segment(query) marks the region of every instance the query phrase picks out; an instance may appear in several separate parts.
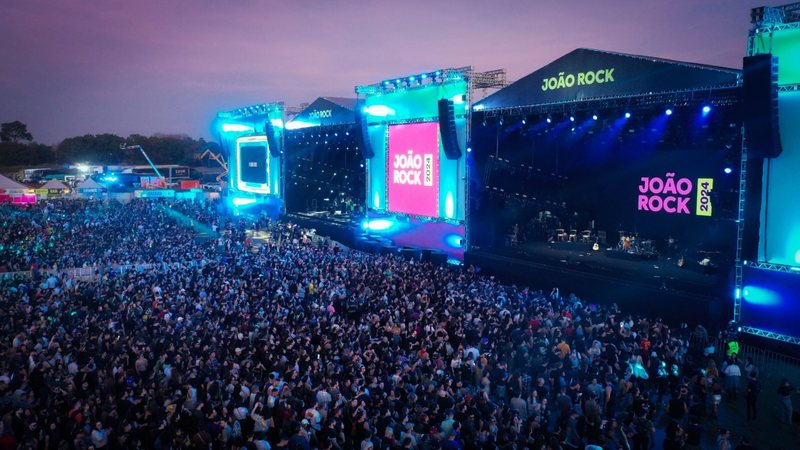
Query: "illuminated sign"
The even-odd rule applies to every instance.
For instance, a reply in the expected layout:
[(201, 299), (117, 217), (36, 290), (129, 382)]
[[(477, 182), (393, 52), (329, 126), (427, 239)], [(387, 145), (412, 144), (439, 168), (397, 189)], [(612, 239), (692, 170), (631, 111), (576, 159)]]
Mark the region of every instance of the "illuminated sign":
[(615, 68), (603, 69), (582, 72), (565, 74), (565, 72), (559, 72), (557, 76), (542, 79), (541, 91), (555, 90), (580, 86), (615, 82), (614, 75)]
[(434, 122), (394, 125), (389, 126), (387, 183), (388, 197), (388, 210), (395, 212), (430, 217), (438, 217), (439, 165), (439, 136), (438, 123)]
[(331, 109), (327, 109), (325, 110), (319, 110), (311, 111), (309, 114), (309, 118), (311, 119), (332, 118), (332, 111)]
[(698, 189), (697, 194), (696, 215), (701, 216), (712, 216), (712, 212), (711, 193), (713, 189), (714, 180), (710, 178), (701, 178), (697, 180)]
[(675, 172), (666, 172), (665, 178), (657, 177), (641, 177), (641, 183), (638, 187), (637, 207), (638, 211), (657, 212), (663, 212), (669, 214), (675, 214), (692, 215), (692, 210), (689, 205), (695, 186), (699, 187), (697, 194), (697, 202), (695, 214), (699, 216), (712, 216), (711, 193), (713, 186), (713, 178), (698, 178), (695, 183), (689, 178), (675, 179)]

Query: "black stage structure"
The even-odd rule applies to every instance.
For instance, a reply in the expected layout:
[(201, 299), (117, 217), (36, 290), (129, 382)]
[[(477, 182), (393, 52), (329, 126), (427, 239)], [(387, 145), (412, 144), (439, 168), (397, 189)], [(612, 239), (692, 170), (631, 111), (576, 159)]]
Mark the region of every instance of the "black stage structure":
[(319, 97), (286, 123), (286, 211), (289, 218), (347, 245), (352, 245), (353, 235), (364, 212), (365, 173), (363, 157), (360, 148), (360, 130), (356, 120), (357, 100), (353, 98)]
[(469, 248), (464, 262), (538, 286), (561, 286), (588, 300), (622, 303), (635, 310), (682, 320), (690, 308), (694, 320), (724, 322), (728, 317), (735, 248), (741, 147), (741, 74), (739, 70), (579, 48), (473, 105), (469, 213)]

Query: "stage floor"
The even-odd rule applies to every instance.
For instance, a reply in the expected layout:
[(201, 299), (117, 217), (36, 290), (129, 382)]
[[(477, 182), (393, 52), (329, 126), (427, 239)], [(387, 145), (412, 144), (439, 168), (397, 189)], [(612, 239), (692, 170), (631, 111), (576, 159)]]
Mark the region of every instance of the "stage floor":
[(590, 243), (564, 243), (529, 242), (511, 247), (496, 249), (480, 249), (486, 253), (494, 253), (507, 257), (559, 267), (570, 270), (619, 280), (626, 283), (641, 284), (669, 291), (676, 291), (702, 295), (714, 295), (719, 283), (719, 277), (728, 271), (722, 267), (717, 267), (712, 270), (700, 265), (698, 261), (686, 259), (684, 267), (678, 267), (676, 259), (668, 259), (662, 256), (657, 256), (653, 259), (643, 260), (636, 260), (634, 255), (608, 255), (613, 252), (604, 248), (599, 251), (592, 251)]

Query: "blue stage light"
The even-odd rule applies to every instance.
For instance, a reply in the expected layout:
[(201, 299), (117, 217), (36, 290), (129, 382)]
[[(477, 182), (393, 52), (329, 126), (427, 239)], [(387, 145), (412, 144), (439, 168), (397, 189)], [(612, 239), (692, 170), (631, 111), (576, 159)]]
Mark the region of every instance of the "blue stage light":
[(574, 116), (570, 116), (569, 118), (571, 122), (574, 122), (575, 120)]
[(427, 78), (427, 74), (423, 74), (419, 77), (423, 80)]
[(552, 120), (549, 116), (546, 120), (546, 121), (548, 124), (552, 123)]
[(705, 105), (704, 107), (703, 105), (702, 111), (703, 115), (706, 115), (710, 113), (711, 111), (711, 106), (707, 105)]
[(467, 147), (467, 152), (470, 153), (472, 152), (472, 148), (471, 147)]
[(526, 123), (526, 118), (523, 118), (521, 122), (524, 126)]
[(592, 119), (596, 121), (597, 119), (598, 121), (598, 117), (595, 113), (592, 117)]
[(626, 112), (624, 115), (625, 118), (627, 119), (631, 117), (631, 113), (630, 112)]
[(733, 171), (734, 170), (730, 167), (725, 167), (723, 171), (724, 171), (725, 174), (731, 174)]
[(416, 78), (414, 76), (410, 76), (409, 78), (408, 76), (408, 81), (412, 82), (415, 81)]
[(384, 80), (384, 85), (387, 86), (390, 84), (390, 81), (386, 80), (385, 82)]
[(371, 220), (362, 222), (362, 227), (369, 230), (374, 231), (385, 231), (392, 228), (395, 224), (395, 221), (388, 219), (375, 219)]
[(668, 108), (667, 110), (666, 108), (665, 114), (668, 116), (672, 115), (673, 111), (672, 109)]

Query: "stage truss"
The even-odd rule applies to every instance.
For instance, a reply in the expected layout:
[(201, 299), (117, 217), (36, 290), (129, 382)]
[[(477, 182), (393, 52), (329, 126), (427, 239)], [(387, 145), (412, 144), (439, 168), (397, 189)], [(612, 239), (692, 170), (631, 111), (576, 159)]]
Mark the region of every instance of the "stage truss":
[[(743, 272), (744, 266), (765, 270), (796, 273), (800, 274), (800, 268), (760, 261), (756, 262), (743, 260), (741, 256), (743, 239), (746, 183), (745, 179), (748, 164), (746, 143), (744, 139), (745, 131), (743, 127), (742, 132), (742, 147), (740, 171), (740, 190), (737, 226), (737, 234), (733, 320), (738, 325), (741, 321), (743, 278)], [(765, 34), (771, 34), (778, 31), (800, 29), (800, 1), (786, 5), (775, 7), (762, 7), (751, 9), (751, 22), (753, 26), (749, 34), (747, 42), (747, 56), (755, 56), (755, 41), (758, 35)], [(800, 345), (800, 338), (749, 326), (739, 325), (741, 332), (792, 344)], [(800, 91), (800, 84), (778, 85), (778, 92), (791, 92)]]

